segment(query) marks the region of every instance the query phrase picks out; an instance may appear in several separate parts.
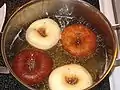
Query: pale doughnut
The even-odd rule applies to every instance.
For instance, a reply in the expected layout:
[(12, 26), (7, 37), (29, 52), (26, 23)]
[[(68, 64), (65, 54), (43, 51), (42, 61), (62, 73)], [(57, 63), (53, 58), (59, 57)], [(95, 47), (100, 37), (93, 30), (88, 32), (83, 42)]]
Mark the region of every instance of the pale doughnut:
[(59, 67), (52, 71), (49, 77), (49, 86), (51, 90), (83, 90), (87, 88), (93, 84), (92, 76), (90, 74), (85, 68), (79, 65), (75, 64), (68, 64), (70, 65), (65, 65), (61, 67)]
[[(60, 38), (60, 31), (61, 31), (57, 23), (51, 19), (47, 18), (43, 19), (41, 19), (34, 22), (30, 25), (26, 32), (26, 39), (28, 42), (30, 44), (35, 47), (39, 49), (48, 49), (52, 47), (57, 43)], [(38, 32), (45, 33), (45, 36), (43, 36)], [(44, 28), (44, 32), (43, 30)]]

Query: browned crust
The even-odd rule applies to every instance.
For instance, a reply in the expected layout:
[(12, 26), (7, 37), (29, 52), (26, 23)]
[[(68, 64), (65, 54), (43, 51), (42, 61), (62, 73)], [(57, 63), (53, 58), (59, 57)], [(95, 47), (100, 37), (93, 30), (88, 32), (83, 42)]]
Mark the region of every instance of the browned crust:
[(79, 24), (73, 24), (75, 25), (71, 25), (63, 29), (65, 30), (62, 32), (61, 39), (62, 44), (64, 49), (70, 53), (71, 54), (75, 56), (79, 56), (83, 57), (84, 56), (88, 56), (94, 53), (96, 48), (96, 36), (93, 31), (90, 30), (90, 29), (83, 25)]

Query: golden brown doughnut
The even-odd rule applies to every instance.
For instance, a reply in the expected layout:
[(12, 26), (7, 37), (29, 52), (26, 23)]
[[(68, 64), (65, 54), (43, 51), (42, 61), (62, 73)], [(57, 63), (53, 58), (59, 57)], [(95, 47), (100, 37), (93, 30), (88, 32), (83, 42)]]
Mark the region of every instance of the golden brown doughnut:
[(70, 53), (71, 54), (75, 56), (83, 56), (81, 57), (86, 56), (88, 56), (94, 53), (94, 52), (96, 48), (96, 36), (90, 29), (83, 25), (79, 24), (73, 24), (75, 25), (71, 25), (63, 29), (65, 30), (62, 32), (61, 39), (62, 44), (64, 49)]

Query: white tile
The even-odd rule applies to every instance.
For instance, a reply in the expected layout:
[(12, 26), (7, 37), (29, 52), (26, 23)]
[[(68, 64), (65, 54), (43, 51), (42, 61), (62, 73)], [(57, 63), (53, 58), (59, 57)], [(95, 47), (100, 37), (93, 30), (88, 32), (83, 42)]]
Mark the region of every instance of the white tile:
[(1, 32), (3, 24), (5, 19), (6, 13), (6, 4), (4, 4), (0, 9), (0, 32)]

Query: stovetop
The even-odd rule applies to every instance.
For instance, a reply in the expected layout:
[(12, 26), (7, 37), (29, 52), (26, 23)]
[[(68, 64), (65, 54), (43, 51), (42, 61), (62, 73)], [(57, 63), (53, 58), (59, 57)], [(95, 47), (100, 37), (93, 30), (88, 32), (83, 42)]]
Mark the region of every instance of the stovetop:
[[(8, 75), (0, 74), (0, 90), (29, 90), (21, 84), (10, 74)], [(5, 22), (6, 22), (12, 13), (19, 7), (29, 1), (31, 0), (5, 0), (7, 7), (7, 14)], [(109, 83), (109, 74), (100, 84), (93, 89), (94, 90), (110, 90)], [(86, 1), (93, 5), (97, 8), (99, 9), (99, 0), (83, 0)], [(0, 66), (4, 66), (5, 65), (3, 60), (0, 54)]]

